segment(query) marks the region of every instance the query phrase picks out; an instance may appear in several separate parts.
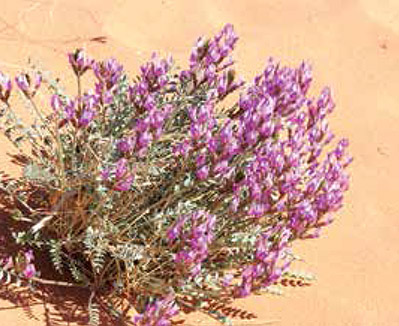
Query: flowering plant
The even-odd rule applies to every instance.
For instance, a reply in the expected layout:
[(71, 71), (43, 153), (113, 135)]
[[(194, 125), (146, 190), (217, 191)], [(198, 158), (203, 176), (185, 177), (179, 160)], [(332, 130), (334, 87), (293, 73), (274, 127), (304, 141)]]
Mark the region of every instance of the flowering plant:
[[(33, 254), (27, 248), (47, 250), (56, 270), (65, 277), (64, 286), (81, 286), (91, 290), (90, 308), (93, 324), (98, 323), (98, 307), (104, 298), (110, 302), (116, 298), (123, 298), (140, 313), (124, 322), (136, 325), (165, 326), (180, 311), (199, 310), (207, 312), (206, 302), (223, 298), (240, 298), (270, 287), (289, 274), (290, 263), (296, 258), (291, 251), (294, 240), (319, 237), (321, 228), (332, 222), (332, 214), (342, 206), (343, 194), (348, 188), (348, 176), (345, 169), (352, 160), (346, 153), (347, 139), (340, 140), (328, 153), (322, 152), (334, 138), (326, 119), (335, 107), (329, 88), (324, 88), (318, 98), (311, 98), (308, 93), (312, 79), (310, 66), (304, 62), (297, 68), (284, 67), (270, 59), (264, 71), (248, 84), (236, 77), (231, 54), (238, 39), (231, 25), (226, 25), (214, 38), (199, 38), (191, 52), (188, 70), (177, 71), (171, 58), (163, 59), (155, 55), (142, 67), (138, 77), (131, 82), (121, 66), (114, 58), (99, 62), (91, 59), (80, 48), (68, 56), (77, 84), (77, 96), (67, 96), (58, 84), (35, 70), (16, 76), (14, 85), (6, 75), (0, 75), (0, 99), (3, 104), (2, 129), (25, 159), (23, 174), (18, 180), (2, 180), (1, 191), (15, 203), (14, 220), (25, 228), (14, 237), (26, 252), (17, 270), (12, 269), (14, 257), (5, 258), (1, 271), (15, 278), (43, 282), (33, 263)], [(27, 123), (18, 118), (10, 100), (13, 86), (32, 110), (34, 121)], [(239, 90), (239, 98), (230, 106), (223, 100)], [(91, 88), (84, 85), (89, 72), (94, 73), (94, 84)], [(113, 302), (111, 311), (120, 317), (122, 311)], [(44, 103), (38, 95), (41, 91), (47, 99)]]

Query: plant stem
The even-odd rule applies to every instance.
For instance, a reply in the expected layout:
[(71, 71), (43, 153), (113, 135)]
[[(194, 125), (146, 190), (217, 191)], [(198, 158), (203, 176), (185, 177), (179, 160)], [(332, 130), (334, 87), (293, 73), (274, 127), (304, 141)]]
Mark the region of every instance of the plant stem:
[(9, 195), (11, 196), (16, 200), (30, 212), (28, 213), (32, 213), (33, 211), (33, 210), (27, 203), (22, 200), (15, 194), (11, 192), (7, 189), (4, 187), (0, 185), (0, 190), (5, 192)]
[(90, 288), (86, 285), (84, 285), (67, 282), (61, 281), (57, 281), (45, 279), (37, 277), (33, 277), (29, 279), (33, 281), (35, 281), (34, 282), (45, 285), (59, 286), (64, 287), (69, 287), (86, 288)]

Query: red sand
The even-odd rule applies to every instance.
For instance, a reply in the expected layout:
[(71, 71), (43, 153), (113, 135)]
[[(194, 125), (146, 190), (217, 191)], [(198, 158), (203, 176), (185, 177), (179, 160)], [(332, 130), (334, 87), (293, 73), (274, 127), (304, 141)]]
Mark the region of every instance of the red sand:
[[(337, 214), (335, 223), (325, 231), (321, 239), (299, 243), (296, 250), (307, 260), (307, 269), (317, 274), (317, 282), (311, 287), (303, 289), (288, 289), (282, 297), (266, 295), (241, 301), (238, 305), (258, 314), (259, 319), (248, 323), (266, 325), (265, 321), (275, 321), (272, 325), (291, 326), (393, 326), (399, 324), (399, 283), (396, 278), (399, 267), (399, 230), (398, 225), (399, 205), (396, 197), (399, 193), (399, 132), (397, 128), (399, 121), (399, 2), (395, 0), (285, 0), (204, 0), (200, 1), (168, 0), (126, 1), (120, 0), (59, 0), (2, 0), (0, 10), (0, 70), (11, 74), (24, 65), (30, 57), (58, 75), (73, 77), (69, 71), (66, 75), (65, 52), (80, 46), (86, 47), (91, 54), (103, 57), (114, 55), (132, 72), (155, 50), (172, 54), (183, 66), (187, 61), (190, 47), (199, 35), (211, 35), (227, 22), (233, 23), (240, 38), (236, 54), (239, 68), (247, 79), (261, 69), (269, 56), (279, 58), (285, 63), (298, 63), (305, 58), (313, 64), (316, 90), (327, 83), (333, 88), (337, 104), (332, 125), (338, 135), (349, 137), (355, 162), (351, 165), (352, 183), (345, 200), (345, 208)], [(5, 309), (13, 304), (8, 300), (0, 300), (0, 324), (13, 326), (32, 325), (54, 325), (45, 322), (45, 305), (39, 302), (30, 312), (21, 308)], [(1, 170), (11, 167), (6, 153), (12, 148), (1, 138), (2, 152), (0, 156)], [(92, 39), (100, 36), (107, 37), (104, 44)], [(60, 318), (57, 325), (73, 325)], [(192, 316), (191, 325), (202, 325)], [(60, 309), (73, 309), (67, 304)], [(1, 289), (0, 298), (7, 292)]]

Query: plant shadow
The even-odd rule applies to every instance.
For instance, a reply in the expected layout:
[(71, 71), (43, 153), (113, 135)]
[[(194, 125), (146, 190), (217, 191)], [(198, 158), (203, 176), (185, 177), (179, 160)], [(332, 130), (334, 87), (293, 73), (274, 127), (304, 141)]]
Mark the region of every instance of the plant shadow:
[[(62, 289), (52, 286), (42, 285), (38, 286), (33, 289), (23, 286), (19, 287), (14, 284), (6, 284), (2, 283), (0, 289), (0, 300), (7, 301), (12, 305), (5, 307), (0, 307), (0, 312), (15, 309), (22, 309), (29, 319), (44, 320), (46, 326), (58, 326), (69, 325), (72, 323), (79, 325), (86, 325), (88, 318), (85, 311), (88, 295), (81, 290), (71, 289)], [(8, 256), (17, 249), (12, 238), (12, 231), (10, 212), (3, 208), (0, 212), (0, 255), (4, 257)], [(48, 265), (49, 265), (39, 253), (36, 258), (36, 265), (40, 266), (43, 275), (47, 275), (55, 273)], [(42, 305), (43, 313), (39, 312), (33, 311), (32, 307)]]
[[(44, 284), (38, 284), (33, 287), (23, 286), (18, 286), (12, 283), (8, 284), (0, 281), (0, 300), (7, 302), (5, 307), (0, 306), (0, 314), (15, 309), (22, 309), (27, 318), (38, 322), (42, 321), (45, 326), (89, 325), (88, 303), (91, 290), (83, 288), (70, 288)], [(6, 258), (21, 249), (15, 242), (13, 233), (25, 230), (30, 226), (22, 222), (16, 222), (12, 215), (15, 208), (24, 210), (4, 189), (0, 189), (0, 259)], [(257, 318), (256, 315), (241, 308), (234, 307), (231, 297), (221, 297), (217, 299), (207, 301), (205, 309), (215, 322), (208, 325), (219, 325), (217, 321), (225, 317), (235, 320), (235, 325), (239, 325), (240, 321), (247, 322)], [(51, 263), (51, 259), (47, 251), (41, 251), (35, 250), (35, 265), (40, 267), (40, 277), (47, 280), (64, 281), (67, 275), (61, 275), (56, 271)], [(108, 326), (127, 325), (121, 320), (114, 320), (100, 308), (100, 326)], [(184, 325), (190, 326), (191, 324), (186, 322), (186, 317), (195, 310), (189, 308), (183, 310), (178, 320), (172, 322), (173, 326)], [(13, 163), (24, 167), (27, 162), (23, 156), (13, 156)], [(1, 181), (6, 182), (16, 180), (0, 170)], [(32, 309), (38, 305), (40, 309)], [(193, 308), (194, 302), (190, 303)]]
[[(0, 307), (0, 313), (18, 309), (22, 309), (27, 318), (38, 321), (43, 320), (43, 325), (53, 326), (88, 325), (89, 321), (88, 308), (88, 302), (90, 294), (89, 289), (70, 288), (41, 284), (31, 287), (23, 285), (19, 286), (13, 283), (8, 284), (3, 280), (0, 284), (0, 299), (6, 303)], [(12, 234), (19, 231), (23, 230), (23, 223), (16, 223), (12, 216), (13, 210), (18, 206), (6, 192), (0, 189), (0, 258), (3, 259), (18, 251), (21, 248), (16, 244)], [(56, 270), (52, 267), (50, 258), (47, 253), (35, 250), (35, 265), (40, 267), (41, 278), (61, 281), (60, 276)], [(118, 321), (112, 320), (106, 315), (101, 314), (101, 326), (109, 326), (118, 325)], [(2, 181), (7, 180), (12, 180), (11, 177), (0, 171)], [(32, 309), (37, 306), (41, 309)]]

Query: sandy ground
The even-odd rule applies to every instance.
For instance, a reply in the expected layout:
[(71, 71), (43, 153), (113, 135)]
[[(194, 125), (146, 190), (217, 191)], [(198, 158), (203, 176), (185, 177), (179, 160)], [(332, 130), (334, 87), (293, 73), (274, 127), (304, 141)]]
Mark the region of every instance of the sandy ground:
[[(303, 58), (313, 63), (316, 89), (326, 84), (332, 86), (338, 106), (332, 120), (333, 129), (340, 135), (350, 138), (352, 155), (356, 158), (351, 168), (352, 179), (351, 188), (347, 194), (345, 207), (337, 216), (336, 222), (325, 231), (321, 239), (300, 243), (296, 249), (307, 261), (306, 268), (318, 276), (314, 286), (304, 289), (289, 289), (280, 297), (267, 295), (254, 297), (238, 302), (239, 306), (256, 313), (260, 319), (247, 324), (290, 326), (393, 326), (399, 324), (399, 284), (397, 274), (399, 270), (399, 205), (396, 197), (399, 193), (399, 130), (399, 4), (398, 0), (204, 0), (200, 1), (176, 0), (64, 0), (1, 0), (0, 5), (0, 70), (11, 74), (25, 65), (28, 57), (68, 80), (73, 74), (65, 69), (65, 52), (81, 45), (100, 58), (115, 55), (132, 73), (154, 50), (172, 54), (182, 65), (186, 64), (190, 47), (199, 35), (211, 35), (227, 22), (233, 23), (240, 37), (236, 57), (243, 76), (248, 79), (261, 69), (269, 56), (279, 58), (285, 63), (299, 63)], [(31, 309), (13, 308), (13, 298), (0, 300), (0, 325), (10, 326), (35, 325), (73, 325), (62, 319), (60, 311), (53, 322), (46, 321), (46, 310), (54, 309), (40, 302)], [(11, 148), (2, 138), (0, 161), (2, 170), (10, 167), (9, 158), (6, 154)], [(60, 309), (73, 310), (73, 305), (64, 304)], [(99, 43), (95, 37), (106, 37), (106, 43)], [(200, 325), (204, 323), (192, 318), (191, 325)]]

